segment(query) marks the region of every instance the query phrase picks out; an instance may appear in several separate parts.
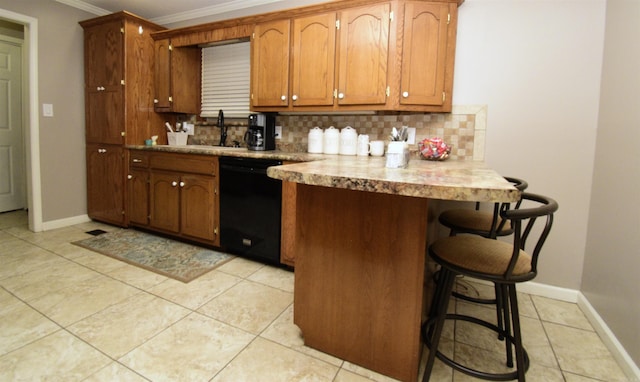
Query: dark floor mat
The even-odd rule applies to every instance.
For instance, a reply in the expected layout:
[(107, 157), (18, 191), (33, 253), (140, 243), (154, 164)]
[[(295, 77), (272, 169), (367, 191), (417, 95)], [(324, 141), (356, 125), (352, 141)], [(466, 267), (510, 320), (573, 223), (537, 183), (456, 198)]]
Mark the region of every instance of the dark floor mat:
[(86, 233), (91, 235), (96, 236), (106, 233), (108, 232), (100, 229), (96, 229), (96, 230), (87, 231)]

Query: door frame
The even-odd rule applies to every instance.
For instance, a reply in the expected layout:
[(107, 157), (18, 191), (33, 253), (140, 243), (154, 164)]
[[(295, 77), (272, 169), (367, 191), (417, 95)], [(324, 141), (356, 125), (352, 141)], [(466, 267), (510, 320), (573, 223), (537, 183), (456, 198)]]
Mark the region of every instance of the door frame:
[(24, 25), (23, 67), (25, 71), (23, 85), (24, 92), (23, 96), (24, 114), (23, 126), (29, 126), (25, 131), (25, 144), (27, 180), (27, 197), (29, 229), (34, 232), (39, 232), (43, 230), (42, 213), (41, 180), (39, 132), (38, 83), (38, 22), (36, 18), (9, 11), (4, 9), (0, 9), (0, 18)]

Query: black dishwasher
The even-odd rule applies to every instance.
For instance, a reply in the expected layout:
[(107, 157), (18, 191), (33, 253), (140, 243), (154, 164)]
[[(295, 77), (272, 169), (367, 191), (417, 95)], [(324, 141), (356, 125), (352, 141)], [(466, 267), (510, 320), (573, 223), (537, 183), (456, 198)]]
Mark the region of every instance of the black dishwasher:
[(282, 181), (270, 178), (266, 175), (267, 167), (283, 164), (277, 160), (236, 157), (219, 157), (220, 173), (220, 242), (223, 249), (230, 253), (272, 264), (280, 265), (281, 207)]

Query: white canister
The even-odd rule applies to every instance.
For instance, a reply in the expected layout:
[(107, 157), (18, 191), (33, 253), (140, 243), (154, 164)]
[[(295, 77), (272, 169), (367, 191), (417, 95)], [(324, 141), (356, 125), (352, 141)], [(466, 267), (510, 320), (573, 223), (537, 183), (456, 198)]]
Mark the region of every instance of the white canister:
[(323, 153), (323, 140), (324, 138), (322, 129), (317, 126), (309, 130), (308, 139), (308, 153)]
[(347, 126), (341, 130), (340, 137), (340, 155), (356, 155), (357, 147), (357, 134), (356, 130), (349, 126)]
[(357, 145), (357, 149), (356, 154), (359, 156), (368, 156), (370, 152), (369, 137), (368, 135), (361, 134), (358, 136)]
[(323, 150), (324, 154), (339, 154), (340, 138), (340, 133), (335, 127), (331, 126), (324, 131)]

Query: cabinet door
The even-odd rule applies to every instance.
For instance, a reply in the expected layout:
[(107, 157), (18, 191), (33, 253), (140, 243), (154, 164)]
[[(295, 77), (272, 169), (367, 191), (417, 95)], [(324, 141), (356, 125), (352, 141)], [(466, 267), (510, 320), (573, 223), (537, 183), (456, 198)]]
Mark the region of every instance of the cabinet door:
[(125, 185), (124, 180), (124, 155), (123, 148), (117, 146), (101, 145), (87, 145), (86, 151), (87, 165), (87, 205), (88, 215), (93, 219), (109, 223), (120, 225), (124, 225), (124, 189)]
[(288, 94), (289, 80), (290, 20), (285, 20), (257, 24), (254, 30), (252, 43), (251, 86), (252, 91), (251, 96), (252, 107), (284, 107), (289, 105), (289, 98)]
[(149, 221), (149, 174), (148, 170), (130, 169), (129, 174), (127, 177), (129, 195), (128, 193), (129, 203), (129, 207), (128, 212), (129, 222), (138, 225), (148, 225)]
[(167, 39), (155, 41), (155, 89), (154, 100), (155, 110), (159, 112), (166, 111), (170, 111), (171, 106), (170, 93), (171, 74), (170, 65), (170, 41)]
[(217, 215), (214, 207), (215, 203), (216, 191), (215, 178), (210, 176), (196, 175), (187, 174), (182, 176), (180, 185), (181, 189), (181, 233), (188, 236), (213, 241), (216, 236), (214, 232), (216, 228), (214, 216)]
[(150, 225), (155, 228), (161, 229), (169, 232), (178, 233), (180, 229), (180, 217), (179, 213), (180, 203), (180, 186), (179, 188), (180, 177), (177, 173), (157, 171), (153, 170), (150, 175)]
[(104, 86), (102, 87), (115, 86), (120, 86), (121, 82), (124, 78), (124, 38), (123, 25), (121, 21), (114, 21), (94, 26), (85, 30), (85, 82), (86, 86), (91, 87)]
[(339, 19), (338, 68), (338, 105), (346, 105), (385, 104), (387, 95), (387, 75), (389, 48), (390, 5), (386, 3), (351, 9), (340, 12)]
[(123, 92), (120, 85), (118, 86), (87, 88), (85, 96), (86, 98), (86, 108), (85, 112), (86, 124), (86, 140), (88, 143), (123, 144), (124, 120), (124, 99)]
[(336, 17), (335, 13), (316, 15), (293, 20), (292, 67), (292, 106), (331, 106), (334, 102), (333, 93), (335, 82)]
[(413, 2), (406, 2), (405, 9), (404, 33), (400, 103), (404, 105), (440, 105), (444, 103), (445, 72), (447, 49), (449, 5), (445, 3), (435, 3)]
[(85, 73), (86, 141), (91, 143), (118, 144), (124, 143), (122, 135), (124, 129), (123, 109), (124, 97), (121, 82), (124, 78), (124, 40), (123, 25), (121, 21), (115, 21), (94, 26), (85, 30)]

